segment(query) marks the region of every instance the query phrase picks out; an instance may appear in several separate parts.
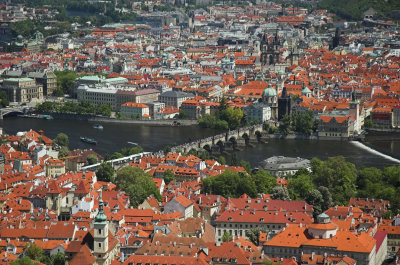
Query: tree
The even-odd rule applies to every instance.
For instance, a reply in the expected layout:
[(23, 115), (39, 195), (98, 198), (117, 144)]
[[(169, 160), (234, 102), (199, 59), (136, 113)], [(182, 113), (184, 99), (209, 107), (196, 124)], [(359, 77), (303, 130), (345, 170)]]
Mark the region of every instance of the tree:
[(325, 186), (320, 186), (319, 188), (318, 186), (318, 190), (321, 194), (323, 199), (321, 206), (321, 208), (322, 212), (330, 208), (333, 204), (332, 196), (331, 193), (328, 188), (324, 187)]
[(233, 166), (237, 166), (239, 165), (239, 161), (238, 160), (237, 155), (236, 153), (232, 153), (231, 158), (231, 163), (229, 163)]
[(164, 153), (165, 155), (171, 152), (172, 150), (170, 145), (167, 145), (164, 149)]
[(2, 108), (7, 107), (9, 104), (9, 100), (7, 99), (7, 95), (5, 91), (0, 91), (0, 103)]
[(206, 160), (210, 159), (210, 155), (208, 151), (204, 150), (203, 150), (200, 157), (201, 157), (202, 160)]
[(284, 187), (279, 186), (275, 186), (271, 191), (270, 195), (272, 199), (279, 200), (288, 200), (290, 199), (288, 190)]
[(268, 171), (259, 170), (256, 174), (253, 175), (253, 179), (257, 188), (257, 192), (260, 193), (269, 194), (272, 190), (272, 189), (278, 185), (277, 183), (277, 179), (273, 176), (272, 177)]
[(233, 109), (232, 107), (228, 107), (220, 113), (221, 119), (227, 122), (230, 129), (236, 129), (241, 126), (240, 125), (241, 121), (243, 117), (243, 111), (239, 108), (237, 108)]
[(251, 174), (252, 173), (252, 169), (251, 165), (248, 161), (242, 160), (240, 162), (240, 166), (244, 168), (245, 169), (247, 173)]
[(119, 152), (115, 152), (111, 157), (112, 160), (122, 158), (125, 156)]
[(117, 173), (114, 181), (118, 188), (122, 189), (129, 194), (131, 201), (132, 207), (137, 207), (141, 203), (149, 196), (153, 194), (157, 200), (161, 200), (161, 196), (158, 189), (150, 175), (146, 173), (141, 169), (136, 167), (127, 166), (120, 169)]
[(166, 185), (167, 185), (176, 178), (175, 177), (175, 176), (171, 169), (169, 169), (165, 171), (164, 174), (164, 181)]
[(279, 127), (278, 128), (280, 133), (285, 134), (285, 135), (289, 133), (290, 129), (290, 123), (291, 119), (289, 115), (287, 114), (285, 114), (282, 118), (279, 123)]
[(311, 205), (313, 205), (314, 212), (314, 216), (316, 216), (322, 213), (323, 198), (322, 195), (319, 190), (315, 189), (312, 189), (308, 194), (306, 198), (306, 202)]
[(112, 109), (110, 105), (108, 104), (102, 104), (96, 107), (96, 114), (108, 117), (112, 116), (111, 115)]
[(100, 164), (99, 168), (96, 173), (96, 175), (99, 181), (104, 181), (109, 182), (113, 180), (114, 172), (115, 172), (114, 169), (110, 163), (105, 162), (105, 163)]
[(87, 157), (87, 162), (86, 160), (87, 165), (92, 165), (97, 163), (98, 162), (97, 157), (97, 156), (93, 154), (89, 154)]
[(293, 178), (290, 178), (288, 182), (288, 189), (289, 193), (293, 199), (298, 200), (304, 200), (310, 192), (312, 190), (315, 188), (312, 178), (310, 174), (302, 174), (298, 176)]
[(69, 143), (69, 139), (67, 135), (64, 133), (59, 133), (54, 140), (53, 143), (61, 147), (68, 147)]
[(21, 258), (20, 258), (16, 260), (11, 262), (11, 265), (34, 265), (38, 263), (34, 263), (29, 257), (23, 257)]
[(198, 156), (197, 155), (197, 151), (196, 150), (192, 148), (192, 149), (189, 150), (188, 155)]
[(52, 265), (64, 265), (65, 263), (65, 255), (61, 252), (56, 253), (58, 254), (52, 255), (51, 256), (51, 261)]
[(59, 157), (60, 159), (65, 157), (68, 156), (69, 151), (68, 147), (64, 146), (62, 146), (59, 151), (58, 155), (58, 159)]
[(246, 235), (252, 243), (256, 245), (257, 246), (259, 246), (259, 241), (260, 233), (264, 233), (268, 232), (264, 229), (260, 228), (252, 228), (246, 231)]
[(313, 132), (314, 125), (315, 123), (315, 119), (312, 111), (308, 110), (306, 111), (298, 111), (296, 112), (291, 116), (292, 120), (292, 124), (295, 132), (296, 132), (309, 135)]
[(34, 243), (30, 243), (32, 244), (29, 244), (25, 251), (25, 255), (31, 259), (36, 260), (38, 260), (43, 253), (43, 252), (42, 248)]
[(225, 170), (222, 174), (212, 177), (206, 178), (202, 180), (202, 189), (203, 193), (207, 193), (221, 195), (225, 197), (238, 197), (245, 193), (254, 198), (257, 194), (257, 188), (250, 176), (244, 172), (236, 172), (232, 170)]
[(230, 232), (226, 231), (225, 231), (222, 237), (222, 241), (224, 242), (228, 242), (232, 241), (232, 234)]
[(183, 110), (179, 110), (179, 113), (178, 118), (181, 119), (186, 119), (187, 117), (187, 115), (185, 111)]
[(350, 197), (354, 197), (356, 194), (356, 189), (357, 171), (354, 164), (345, 161), (344, 157), (339, 156), (337, 157), (331, 157), (327, 160), (323, 162), (315, 167), (313, 172), (314, 176), (314, 184), (318, 186), (322, 185), (328, 188), (331, 192), (334, 199), (335, 197), (335, 204), (342, 205), (347, 204)]
[(218, 163), (222, 165), (225, 165), (226, 164), (226, 160), (224, 156), (219, 156), (217, 159)]

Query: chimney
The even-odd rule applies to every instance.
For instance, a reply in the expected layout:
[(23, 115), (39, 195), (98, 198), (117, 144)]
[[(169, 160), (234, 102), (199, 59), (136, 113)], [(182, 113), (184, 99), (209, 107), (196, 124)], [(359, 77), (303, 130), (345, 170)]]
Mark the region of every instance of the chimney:
[(311, 260), (314, 260), (314, 257), (315, 253), (313, 251), (311, 255)]

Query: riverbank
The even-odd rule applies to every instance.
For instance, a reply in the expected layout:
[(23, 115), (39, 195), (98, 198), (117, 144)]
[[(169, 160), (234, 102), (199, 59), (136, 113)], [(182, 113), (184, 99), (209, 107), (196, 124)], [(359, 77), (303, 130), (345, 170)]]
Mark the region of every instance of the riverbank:
[[(198, 124), (197, 120), (186, 120), (182, 119), (164, 120), (138, 120), (124, 119), (110, 118), (106, 117), (87, 114), (79, 114), (57, 113), (47, 113), (39, 115), (48, 115), (55, 119), (60, 120), (75, 120), (92, 122), (99, 123), (108, 123), (131, 124), (145, 125), (156, 126), (192, 126)], [(28, 118), (37, 119), (37, 116), (29, 116), (25, 115), (24, 118)]]
[(111, 123), (132, 124), (150, 125), (154, 126), (190, 126), (197, 125), (197, 120), (126, 120), (120, 119), (106, 118), (102, 118), (96, 117), (94, 118), (88, 119), (89, 122), (106, 123)]

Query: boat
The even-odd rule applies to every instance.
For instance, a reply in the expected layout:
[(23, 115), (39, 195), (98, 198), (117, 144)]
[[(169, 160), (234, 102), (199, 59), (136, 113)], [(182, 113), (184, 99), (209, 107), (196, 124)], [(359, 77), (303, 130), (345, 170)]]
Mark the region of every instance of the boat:
[(138, 144), (134, 142), (129, 142), (129, 141), (126, 143), (133, 145), (138, 145)]
[(103, 129), (103, 126), (100, 124), (95, 124), (94, 123), (93, 128), (101, 130)]
[(97, 141), (93, 139), (86, 137), (80, 137), (80, 140), (83, 142), (96, 145), (97, 143)]

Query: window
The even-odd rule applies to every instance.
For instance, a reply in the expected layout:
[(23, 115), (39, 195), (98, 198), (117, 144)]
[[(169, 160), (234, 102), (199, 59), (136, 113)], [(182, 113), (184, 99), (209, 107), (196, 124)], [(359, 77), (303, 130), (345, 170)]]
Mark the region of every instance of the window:
[(98, 243), (98, 247), (101, 248), (101, 243)]
[(102, 233), (101, 229), (98, 229), (98, 233), (101, 234)]

